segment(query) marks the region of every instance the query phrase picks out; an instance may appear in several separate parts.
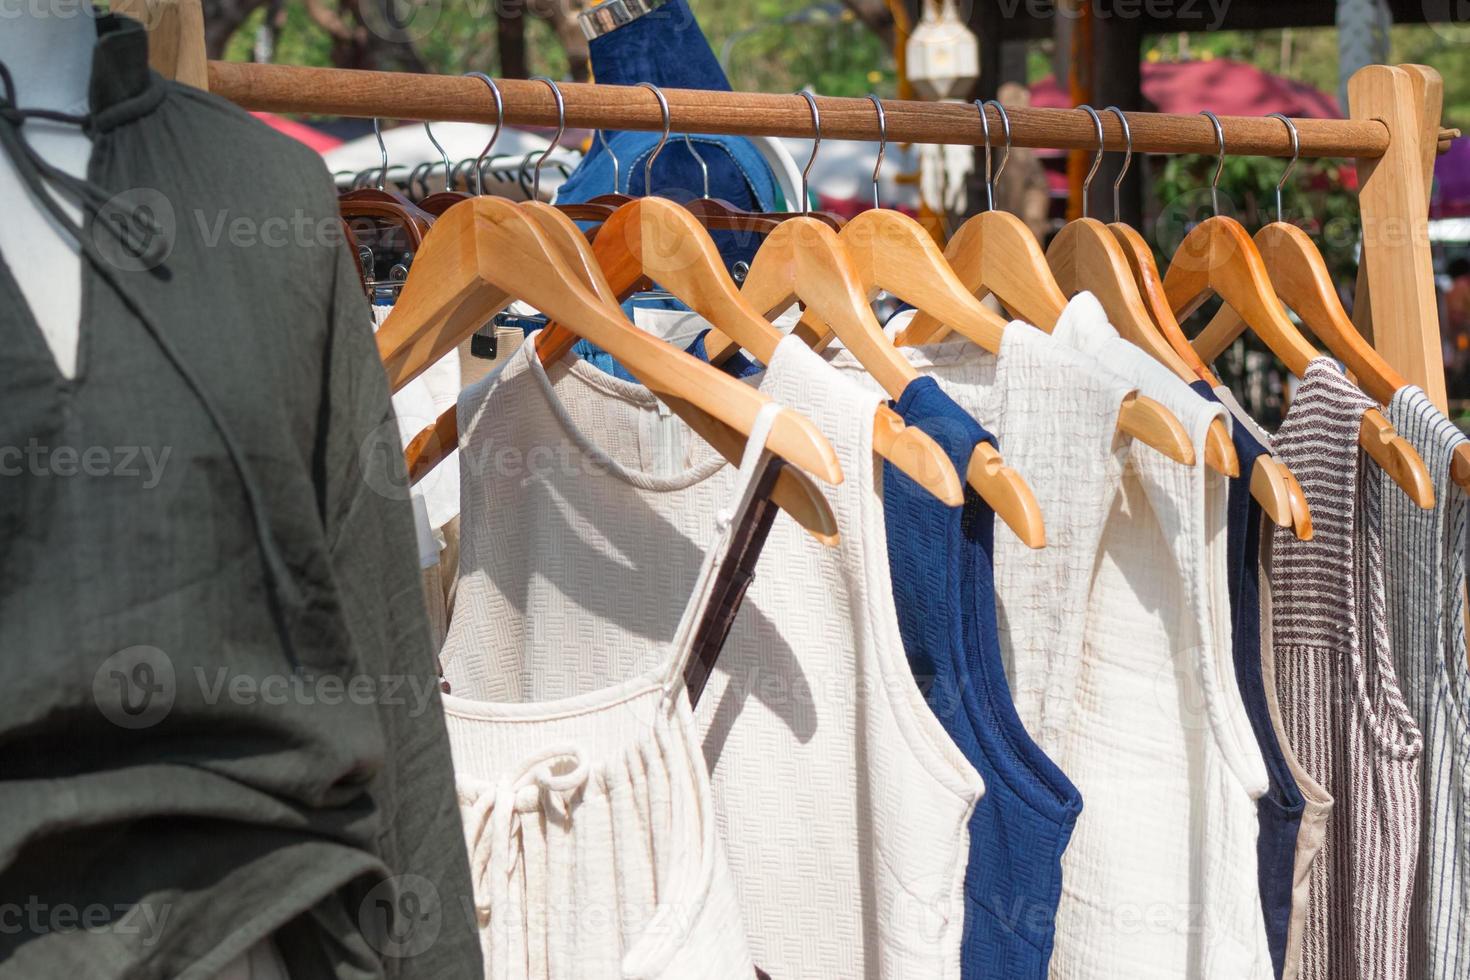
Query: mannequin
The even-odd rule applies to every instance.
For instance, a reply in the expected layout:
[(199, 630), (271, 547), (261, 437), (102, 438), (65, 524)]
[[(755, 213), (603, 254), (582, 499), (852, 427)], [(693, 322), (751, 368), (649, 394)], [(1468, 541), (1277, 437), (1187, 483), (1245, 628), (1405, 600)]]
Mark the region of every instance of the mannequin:
[[(81, 259), (76, 241), (64, 233), (23, 186), (9, 157), (0, 153), (0, 201), (5, 202), (6, 221), (0, 222), (0, 249), (32, 311), (64, 377), (74, 377), (77, 360), (81, 298)], [(72, 0), (41, 0), (25, 5), (0, 29), (0, 59), (9, 69), (15, 84), (17, 105), (22, 108), (43, 108), (73, 114), (86, 114), (96, 29), (90, 5)], [(46, 161), (75, 176), (85, 176), (92, 143), (79, 127), (33, 119), (24, 125), (24, 136)], [(63, 197), (62, 204), (75, 221), (80, 218), (80, 209)]]
[[(71, 378), (76, 374), (81, 308), (81, 259), (79, 248), (24, 187), (9, 156), (0, 153), (0, 201), (6, 202), (7, 220), (0, 223), (0, 251), (11, 270), (64, 376)], [(80, 116), (88, 112), (93, 53), (98, 39), (90, 5), (64, 0), (46, 0), (45, 4), (31, 3), (0, 32), (0, 60), (9, 68), (14, 82), (16, 103), (20, 108), (43, 108)], [(92, 148), (91, 140), (77, 126), (32, 119), (24, 127), (24, 137), (46, 161), (75, 176), (86, 176)], [(287, 974), (273, 943), (268, 938), (243, 954), (220, 974), (220, 980), (284, 980)], [(63, 208), (77, 221), (82, 210), (63, 196)]]

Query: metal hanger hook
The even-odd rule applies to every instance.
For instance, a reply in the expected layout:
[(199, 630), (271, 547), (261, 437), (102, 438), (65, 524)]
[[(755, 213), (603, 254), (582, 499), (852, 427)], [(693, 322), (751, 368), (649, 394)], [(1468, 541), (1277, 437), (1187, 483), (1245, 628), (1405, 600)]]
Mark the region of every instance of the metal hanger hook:
[(703, 157), (696, 149), (688, 133), (684, 133), (683, 139), (689, 152), (693, 155), (700, 167), (702, 173), (703, 193), (704, 198), (709, 198), (709, 172), (707, 164)]
[(658, 101), (662, 118), (662, 131), (659, 141), (646, 159), (644, 168), (645, 178), (645, 195), (652, 195), (652, 185), (651, 178), (654, 161), (666, 144), (670, 136), (671, 124), (671, 114), (669, 105), (666, 98), (658, 86), (650, 82), (639, 82), (640, 86), (648, 89), (653, 92)]
[(809, 174), (817, 155), (822, 139), (821, 130), (820, 115), (815, 97), (808, 91), (802, 90), (795, 94), (802, 97), (807, 103), (811, 114), (814, 131), (814, 137), (810, 155), (802, 171), (802, 214), (810, 214), (809, 179)]
[(557, 131), (549, 144), (537, 160), (533, 174), (532, 189), (532, 200), (539, 200), (539, 183), (541, 171), (547, 159), (560, 142), (565, 132), (566, 124), (564, 98), (556, 82), (545, 76), (535, 76), (530, 80), (542, 82), (551, 88), (556, 105), (558, 117)]
[(388, 169), (388, 156), (381, 129), (379, 117), (373, 117), (373, 130), (379, 147), (381, 160), (381, 171), (378, 183), (378, 189), (383, 192), (386, 188), (386, 181)]
[(1275, 188), (1277, 219), (1278, 223), (1283, 220), (1282, 192), (1285, 184), (1299, 162), (1300, 154), (1299, 134), (1294, 122), (1282, 113), (1271, 113), (1267, 117), (1280, 119), (1287, 127), (1291, 138), (1292, 150), (1292, 157)]
[(603, 130), (599, 129), (597, 132), (598, 139), (601, 144), (604, 151), (611, 159), (614, 167), (614, 191), (621, 194), (621, 172), (620, 161), (616, 154), (612, 150)]
[[(430, 142), (439, 153), (445, 170), (445, 191), (452, 191), (451, 180), (451, 171), (452, 165), (447, 152), (435, 137), (428, 121), (424, 121), (423, 125), (427, 136)], [(428, 176), (432, 171), (432, 162), (426, 171), (423, 179), (426, 189)]]
[(1133, 153), (1131, 133), (1131, 128), (1124, 112), (1118, 106), (1107, 106), (1104, 111), (1112, 112), (1119, 121), (1125, 141), (1125, 157), (1119, 172), (1113, 184), (1113, 222), (1120, 222), (1120, 189), (1131, 165), (1131, 160)]
[(1104, 151), (1105, 138), (1103, 125), (1100, 116), (1096, 110), (1088, 104), (1077, 107), (1088, 114), (1092, 120), (1096, 132), (1097, 146), (1091, 165), (1083, 182), (1082, 191), (1082, 216), (1085, 220), (1089, 215), (1088, 201), (1091, 183), (1099, 168)]
[(986, 211), (994, 210), (994, 200), (992, 174), (991, 145), (989, 123), (984, 101), (977, 98), (973, 103), (979, 112), (985, 155), (985, 163), (984, 180), (986, 196)]
[(496, 109), (496, 122), (494, 130), (489, 141), (476, 159), (476, 195), (483, 195), (483, 162), (490, 153), (501, 135), (504, 123), (504, 106), (502, 94), (496, 82), (487, 75), (481, 72), (468, 72), (465, 76), (478, 78), (488, 86), (493, 97)]
[(1004, 140), (1004, 152), (995, 168), (993, 178), (989, 174), (987, 165), (987, 178), (992, 188), (996, 186), (1007, 164), (1012, 146), (1011, 126), (1007, 110), (998, 99), (985, 100), (982, 106), (982, 115), (984, 115), (984, 106), (995, 106), (1002, 126), (1002, 133)]
[(872, 176), (873, 207), (877, 209), (881, 208), (879, 186), (881, 171), (886, 151), (886, 114), (880, 98), (875, 94), (869, 93), (867, 98), (874, 106), (876, 112), (879, 132), (879, 141), (878, 152)]
[(1223, 126), (1217, 115), (1209, 110), (1201, 110), (1200, 114), (1206, 116), (1212, 123), (1215, 133), (1218, 149), (1218, 158), (1211, 184), (1212, 207), (1215, 215), (1219, 216), (1218, 189), (1225, 163), (1226, 147)]

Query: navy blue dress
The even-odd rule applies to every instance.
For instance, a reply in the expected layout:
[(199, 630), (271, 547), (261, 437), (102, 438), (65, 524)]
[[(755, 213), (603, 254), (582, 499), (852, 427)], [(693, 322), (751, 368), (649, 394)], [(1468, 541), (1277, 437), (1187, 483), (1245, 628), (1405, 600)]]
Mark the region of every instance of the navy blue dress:
[[(962, 951), (962, 977), (967, 980), (1041, 980), (1047, 976), (1061, 886), (1061, 859), (1082, 806), (1079, 791), (1031, 740), (1015, 711), (1004, 672), (999, 643), (992, 564), (994, 512), (968, 487), (963, 507), (948, 507), (886, 462), (883, 489), (889, 558), (899, 622), (907, 657), (927, 700), (952, 738), (985, 780), (985, 791), (970, 821), (970, 858), (965, 876), (966, 920)], [(905, 422), (926, 432), (942, 445), (962, 474), (976, 445), (994, 438), (927, 377), (912, 382), (894, 407)]]
[[(1291, 911), (1296, 843), (1305, 801), (1288, 766), (1271, 721), (1262, 674), (1260, 637), (1259, 547), (1262, 510), (1250, 494), (1250, 477), (1256, 458), (1267, 452), (1243, 424), (1233, 425), (1233, 440), (1240, 465), (1240, 474), (1230, 480), (1228, 504), (1227, 560), (1232, 617), (1233, 657), (1238, 687), (1268, 771), (1269, 789), (1258, 801), (1258, 881), (1268, 940), (1276, 978), (1281, 979)], [(1197, 381), (1190, 386), (1211, 402), (1220, 402), (1207, 382)]]

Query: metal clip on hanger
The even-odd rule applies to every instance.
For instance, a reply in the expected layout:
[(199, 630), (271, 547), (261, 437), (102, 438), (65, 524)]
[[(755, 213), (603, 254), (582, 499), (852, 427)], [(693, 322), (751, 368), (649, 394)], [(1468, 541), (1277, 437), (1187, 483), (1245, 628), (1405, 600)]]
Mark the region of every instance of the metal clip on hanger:
[[(1216, 213), (1189, 231), (1178, 247), (1164, 279), (1165, 292), (1177, 317), (1193, 312), (1212, 293), (1218, 294), (1297, 377), (1303, 377), (1310, 362), (1319, 354), (1288, 317), (1257, 246), (1239, 222), (1218, 213), (1218, 184), (1224, 165), (1226, 151), (1223, 127), (1215, 113), (1204, 110), (1214, 129), (1219, 155), (1211, 186), (1212, 204)], [(1432, 508), (1435, 494), (1428, 472), (1415, 450), (1401, 437), (1377, 408), (1365, 411), (1358, 441), (1365, 451), (1419, 506)]]
[[(991, 293), (1013, 314), (1045, 331), (1053, 329), (1067, 302), (1031, 229), (1014, 214), (989, 209), (966, 220), (951, 238), (943, 254), (964, 288), (978, 298)], [(976, 101), (986, 152), (986, 203), (994, 205), (994, 187), (1006, 165), (1011, 147), (1010, 123), (1007, 112), (998, 100)], [(897, 339), (900, 346), (930, 343), (940, 340), (955, 326), (928, 312), (920, 311)], [(990, 171), (990, 126), (986, 109), (994, 105), (1003, 129), (1006, 152), (992, 178)]]

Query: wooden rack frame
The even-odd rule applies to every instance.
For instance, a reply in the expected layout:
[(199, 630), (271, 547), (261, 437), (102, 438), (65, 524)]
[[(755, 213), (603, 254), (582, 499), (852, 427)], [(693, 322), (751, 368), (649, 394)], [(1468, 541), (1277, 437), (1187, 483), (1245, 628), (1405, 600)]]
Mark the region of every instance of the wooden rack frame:
[[(1442, 83), (1434, 69), (1416, 65), (1371, 65), (1349, 80), (1350, 120), (1297, 119), (1302, 157), (1349, 157), (1357, 161), (1363, 244), (1354, 319), (1384, 357), (1444, 410), (1446, 395), (1428, 228), (1428, 209), (1434, 157), (1449, 135), (1441, 131)], [(209, 62), (204, 76), (202, 20), (193, 13), (200, 0), (116, 0), (113, 9), (138, 10), (154, 35), (153, 67), (253, 110), (440, 121), (495, 122), (494, 107), (481, 81), (471, 78), (217, 62)], [(797, 96), (667, 89), (672, 131), (811, 138), (814, 134), (807, 103)], [(663, 121), (656, 102), (643, 88), (569, 83), (561, 85), (569, 127), (661, 131)], [(967, 104), (891, 101), (884, 102), (889, 141), (983, 145), (976, 109)], [(1217, 148), (1213, 126), (1200, 116), (1128, 113), (1135, 152), (1215, 154)], [(1013, 146), (1095, 149), (1092, 119), (1072, 109), (1010, 108)], [(1227, 151), (1232, 155), (1291, 156), (1291, 145), (1285, 126), (1273, 119), (1222, 117)], [(877, 140), (878, 130), (873, 104), (863, 99), (819, 98), (823, 139)], [(511, 79), (500, 81), (508, 124), (549, 127), (557, 124), (555, 100), (543, 84)], [(1106, 148), (1124, 150), (1120, 124), (1109, 115), (1103, 118)]]

